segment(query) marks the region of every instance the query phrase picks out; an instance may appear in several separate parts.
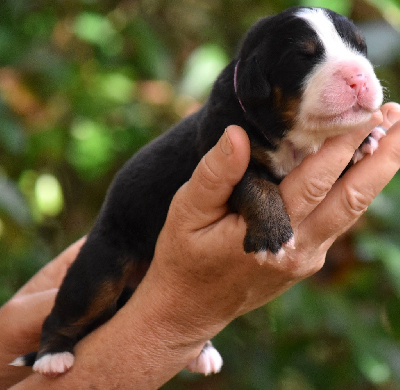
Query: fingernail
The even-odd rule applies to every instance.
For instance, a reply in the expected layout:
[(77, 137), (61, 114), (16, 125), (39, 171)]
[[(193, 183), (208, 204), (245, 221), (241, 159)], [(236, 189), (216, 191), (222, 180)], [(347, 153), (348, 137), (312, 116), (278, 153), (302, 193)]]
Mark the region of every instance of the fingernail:
[(389, 110), (387, 114), (387, 119), (392, 125), (398, 121), (399, 119), (399, 111), (395, 110)]
[(229, 129), (225, 129), (225, 131), (221, 139), (221, 144), (220, 142), (222, 152), (227, 155), (229, 155), (232, 153), (233, 149), (233, 147), (229, 137), (228, 130)]

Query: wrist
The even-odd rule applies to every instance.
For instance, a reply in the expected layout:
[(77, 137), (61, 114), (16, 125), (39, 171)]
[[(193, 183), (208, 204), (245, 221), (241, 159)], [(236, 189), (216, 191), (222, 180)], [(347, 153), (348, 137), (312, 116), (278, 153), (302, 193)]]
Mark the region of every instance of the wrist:
[[(119, 388), (128, 388), (134, 379), (136, 389), (155, 389), (160, 387), (183, 369), (200, 354), (205, 342), (221, 330), (226, 324), (219, 323), (219, 327), (211, 326), (212, 321), (207, 322), (201, 321), (204, 327), (198, 324), (197, 319), (193, 317), (197, 310), (186, 310), (189, 300), (182, 296), (180, 289), (172, 288), (158, 273), (156, 267), (151, 266), (141, 283), (129, 301), (119, 311), (116, 315), (101, 327), (86, 337), (76, 347), (76, 363), (70, 373), (78, 378), (91, 378), (90, 383), (96, 383), (101, 388), (108, 388), (110, 378), (119, 378)], [(121, 365), (121, 361), (133, 363), (136, 370), (132, 371), (130, 364)], [(117, 355), (110, 357), (107, 351), (118, 351)], [(95, 379), (91, 373), (96, 373)]]
[(24, 351), (20, 346), (12, 344), (15, 339), (15, 344), (19, 341), (24, 343), (24, 339), (20, 333), (15, 331), (15, 325), (8, 319), (13, 318), (16, 303), (14, 301), (10, 301), (0, 308), (0, 385), (0, 389), (6, 389), (23, 379), (32, 372), (30, 367), (14, 367), (9, 365), (18, 355)]
[(133, 313), (138, 312), (142, 313), (142, 318), (138, 319), (141, 323), (152, 324), (154, 337), (157, 341), (165, 343), (166, 348), (193, 350), (197, 351), (203, 347), (204, 343), (212, 338), (233, 320), (230, 310), (228, 314), (216, 313), (210, 308), (221, 306), (216, 304), (217, 297), (199, 293), (201, 286), (196, 285), (192, 278), (183, 281), (182, 275), (175, 275), (171, 269), (165, 270), (157, 261), (153, 261), (148, 272), (132, 298), (128, 303)]

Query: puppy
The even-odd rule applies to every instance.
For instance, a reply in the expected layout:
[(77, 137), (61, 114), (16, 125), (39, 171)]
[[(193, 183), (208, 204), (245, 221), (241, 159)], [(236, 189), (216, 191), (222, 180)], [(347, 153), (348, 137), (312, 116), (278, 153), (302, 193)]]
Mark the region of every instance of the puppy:
[[(153, 256), (156, 240), (165, 220), (171, 200), (178, 188), (189, 179), (200, 159), (217, 141), (227, 126), (233, 124), (241, 125), (247, 132), (251, 143), (251, 160), (244, 177), (236, 187), (229, 201), (230, 211), (240, 213), (247, 222), (247, 232), (244, 241), (244, 251), (253, 252), (261, 264), (269, 251), (276, 255), (277, 261), (284, 254), (285, 246), (294, 244), (293, 231), (277, 186), (281, 180), (309, 154), (317, 151), (327, 138), (346, 132), (367, 121), (382, 103), (383, 95), (381, 86), (366, 55), (366, 44), (354, 24), (344, 17), (326, 9), (297, 7), (289, 9), (275, 16), (262, 19), (251, 28), (243, 41), (236, 57), (222, 72), (216, 81), (208, 100), (198, 112), (188, 117), (138, 152), (127, 162), (114, 179), (94, 226), (75, 261), (70, 268), (58, 293), (54, 307), (44, 323), (39, 351), (15, 359), (13, 365), (33, 365), (35, 371), (52, 377), (70, 369), (74, 361), (73, 350), (76, 343), (89, 332), (111, 317), (125, 300), (126, 287), (133, 278), (141, 280)], [(220, 356), (208, 341), (199, 357), (187, 368), (206, 374), (219, 371), (223, 362)], [(377, 128), (364, 142), (355, 155), (356, 160), (375, 150), (382, 132)]]

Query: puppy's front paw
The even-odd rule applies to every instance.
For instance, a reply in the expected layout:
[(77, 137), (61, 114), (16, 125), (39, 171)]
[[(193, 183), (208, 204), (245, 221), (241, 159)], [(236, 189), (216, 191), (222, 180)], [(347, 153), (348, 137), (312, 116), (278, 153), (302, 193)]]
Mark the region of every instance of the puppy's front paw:
[(48, 353), (44, 355), (37, 359), (33, 366), (33, 370), (38, 373), (45, 376), (53, 377), (64, 373), (68, 371), (72, 366), (74, 362), (74, 355), (69, 352), (61, 352), (59, 353)]
[(255, 252), (255, 253), (260, 263), (266, 260), (266, 252), (269, 251), (279, 258), (282, 253), (282, 249), (283, 245), (294, 246), (294, 237), (292, 227), (291, 228), (289, 217), (285, 216), (285, 218), (278, 220), (274, 219), (266, 221), (253, 222), (249, 223), (244, 242), (244, 248), (247, 253)]
[[(295, 249), (295, 240), (294, 236), (291, 237), (289, 241), (286, 242), (279, 251), (275, 255), (275, 259), (279, 262), (283, 259), (286, 253), (286, 248), (290, 248)], [(262, 265), (268, 258), (268, 252), (266, 251), (262, 251), (255, 253), (255, 257), (259, 264)]]
[(267, 173), (262, 175), (249, 169), (245, 174), (242, 180), (236, 187), (230, 199), (230, 205), (232, 209), (242, 215), (247, 225), (247, 230), (243, 245), (246, 253), (255, 253), (257, 260), (261, 263), (265, 261), (269, 252), (275, 255), (278, 261), (283, 245), (294, 245), (293, 236), (293, 232), (288, 215), (277, 184), (271, 181)]
[(203, 348), (201, 352), (197, 357), (197, 358), (190, 362), (186, 369), (192, 372), (199, 373), (206, 375), (214, 374), (219, 372), (222, 368), (223, 362), (222, 358), (217, 350), (212, 345), (211, 341), (208, 341)]
[(373, 154), (378, 148), (379, 144), (379, 140), (386, 135), (385, 130), (379, 126), (374, 128), (368, 137), (364, 140), (360, 146), (355, 152), (352, 159), (354, 165), (356, 163), (369, 154)]

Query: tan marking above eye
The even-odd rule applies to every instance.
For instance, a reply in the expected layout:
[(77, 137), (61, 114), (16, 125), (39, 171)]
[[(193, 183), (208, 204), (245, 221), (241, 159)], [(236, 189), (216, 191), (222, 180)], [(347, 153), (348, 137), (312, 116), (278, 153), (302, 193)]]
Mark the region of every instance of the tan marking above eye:
[(281, 88), (276, 86), (273, 90), (274, 94), (275, 107), (278, 108), (279, 108), (282, 106), (283, 100), (283, 94)]
[(365, 45), (365, 42), (363, 36), (358, 33), (356, 33), (355, 36), (355, 38), (358, 44), (361, 45)]
[(310, 39), (302, 43), (302, 47), (305, 51), (306, 53), (311, 54), (315, 54), (317, 51), (317, 42), (314, 40)]

